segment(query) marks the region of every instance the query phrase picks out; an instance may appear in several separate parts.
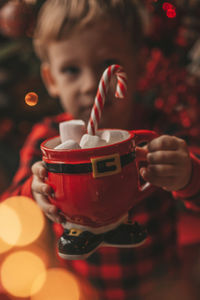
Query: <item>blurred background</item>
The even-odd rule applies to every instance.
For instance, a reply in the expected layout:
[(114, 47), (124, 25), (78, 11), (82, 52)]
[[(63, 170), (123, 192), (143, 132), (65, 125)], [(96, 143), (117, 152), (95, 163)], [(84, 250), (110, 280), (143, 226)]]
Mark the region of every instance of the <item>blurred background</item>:
[[(150, 18), (144, 42), (144, 58), (146, 65), (143, 75), (138, 81), (136, 95), (136, 100), (150, 110), (154, 110), (152, 121), (152, 127), (161, 129), (169, 133), (177, 129), (185, 135), (189, 134), (196, 144), (200, 144), (200, 0), (139, 0), (149, 12)], [(61, 109), (57, 101), (49, 97), (41, 81), (39, 73), (39, 62), (34, 53), (32, 45), (32, 35), (38, 11), (45, 0), (0, 0), (0, 194), (8, 187), (17, 168), (19, 160), (19, 151), (33, 124), (41, 120), (44, 116), (57, 114)], [(166, 286), (163, 286), (164, 292), (168, 295), (168, 299), (177, 299), (177, 294), (182, 295), (182, 299), (199, 299), (200, 285), (200, 218), (198, 213), (185, 214), (185, 209), (180, 203), (179, 241), (180, 245), (180, 253), (184, 262), (181, 271), (181, 280), (174, 279), (169, 285), (175, 296), (167, 294)], [(43, 221), (46, 225), (41, 225), (37, 235), (31, 240), (15, 246), (18, 251), (29, 251), (30, 246), (34, 248), (36, 252), (44, 248), (43, 254), (48, 252), (47, 249), (51, 239), (46, 234), (48, 224)], [(0, 285), (0, 300), (24, 298), (31, 299), (26, 295), (19, 295), (8, 288), (9, 284), (6, 285), (5, 280), (1, 278)], [(5, 249), (0, 252), (0, 265), (2, 265), (12, 252), (0, 244), (0, 248)], [(38, 96), (38, 101), (25, 101), (25, 95), (33, 90)], [(49, 252), (49, 257), (44, 258), (46, 265), (54, 266), (54, 260)], [(30, 251), (26, 259), (34, 262), (35, 257), (30, 257)], [(16, 251), (19, 255), (11, 264), (17, 263), (21, 253)], [(5, 214), (4, 206), (0, 211), (0, 216)], [(161, 299), (158, 292), (153, 299)], [(76, 295), (68, 299), (78, 299)]]

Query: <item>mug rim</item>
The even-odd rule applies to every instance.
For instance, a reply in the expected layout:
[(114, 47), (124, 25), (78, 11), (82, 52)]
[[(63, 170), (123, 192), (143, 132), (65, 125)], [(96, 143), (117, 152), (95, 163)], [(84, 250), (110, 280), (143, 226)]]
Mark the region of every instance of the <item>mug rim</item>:
[(45, 150), (56, 152), (87, 152), (92, 150), (101, 149), (109, 148), (115, 146), (113, 145), (118, 145), (123, 144), (133, 138), (135, 135), (134, 131), (122, 129), (117, 129), (113, 128), (115, 129), (100, 129), (96, 132), (107, 130), (111, 130), (113, 131), (117, 130), (121, 131), (128, 132), (129, 136), (129, 137), (121, 141), (111, 144), (99, 147), (86, 148), (74, 149), (56, 149), (47, 147), (45, 144), (51, 140), (61, 137), (59, 135), (52, 137), (51, 137), (47, 139), (42, 142), (40, 147), (44, 149)]
[[(47, 160), (51, 159), (57, 161), (64, 161), (69, 159), (69, 160), (73, 162), (77, 161), (77, 159), (81, 160), (86, 161), (90, 160), (91, 157), (99, 157), (103, 155), (108, 155), (116, 153), (125, 153), (133, 151), (134, 146), (135, 148), (135, 143), (133, 143), (129, 142), (134, 139), (135, 134), (134, 131), (124, 130), (121, 131), (129, 132), (129, 137), (124, 140), (121, 141), (113, 144), (100, 147), (80, 149), (53, 149), (46, 146), (46, 143), (49, 141), (60, 137), (59, 135), (49, 138), (43, 141), (40, 146), (41, 150), (43, 154), (43, 160), (47, 159)], [(111, 130), (120, 130), (122, 129), (112, 129)], [(104, 129), (100, 129), (101, 131), (105, 130)]]

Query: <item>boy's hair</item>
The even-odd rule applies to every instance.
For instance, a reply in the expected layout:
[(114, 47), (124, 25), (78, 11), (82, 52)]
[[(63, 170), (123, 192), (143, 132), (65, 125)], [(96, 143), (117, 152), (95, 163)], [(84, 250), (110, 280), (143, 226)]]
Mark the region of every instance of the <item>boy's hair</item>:
[(46, 0), (41, 9), (39, 14), (34, 36), (34, 45), (36, 53), (42, 61), (48, 60), (47, 47), (49, 42), (58, 41), (69, 34), (77, 27), (91, 24), (97, 20), (102, 20), (110, 18), (114, 18), (120, 21), (125, 31), (129, 32), (134, 41), (133, 45), (137, 47), (139, 46), (143, 37), (143, 27), (142, 18), (140, 12), (140, 7), (137, 0)]

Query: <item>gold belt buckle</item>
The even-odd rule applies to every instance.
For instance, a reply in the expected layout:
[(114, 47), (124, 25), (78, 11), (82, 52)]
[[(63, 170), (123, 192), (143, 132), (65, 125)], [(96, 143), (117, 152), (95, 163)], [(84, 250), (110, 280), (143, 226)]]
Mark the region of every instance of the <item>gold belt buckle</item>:
[(75, 228), (71, 228), (69, 231), (69, 234), (67, 235), (72, 236), (79, 236), (83, 231), (79, 229)]
[(121, 172), (121, 165), (119, 152), (114, 154), (100, 157), (95, 158), (91, 158), (92, 167), (93, 173), (93, 177), (96, 178), (113, 175)]

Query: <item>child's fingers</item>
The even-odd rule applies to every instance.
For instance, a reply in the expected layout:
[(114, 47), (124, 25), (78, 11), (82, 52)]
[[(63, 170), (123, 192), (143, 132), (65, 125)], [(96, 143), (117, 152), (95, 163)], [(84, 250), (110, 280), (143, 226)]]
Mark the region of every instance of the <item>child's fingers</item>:
[(151, 164), (147, 167), (146, 171), (149, 176), (154, 177), (152, 176), (165, 177), (175, 177), (179, 175), (182, 170), (183, 172), (184, 168), (182, 167), (177, 167), (176, 165), (160, 164)]
[(148, 149), (147, 151), (147, 146), (141, 147), (136, 146), (135, 151), (136, 151), (136, 155), (137, 159), (141, 161), (141, 160), (145, 161), (147, 157)]
[(151, 164), (152, 168), (148, 166), (147, 168), (142, 167), (140, 170), (140, 173), (144, 180), (149, 182), (153, 185), (164, 188), (169, 191), (178, 190), (184, 187), (188, 182), (188, 178), (185, 178), (184, 171), (183, 167), (178, 170), (178, 169), (174, 167), (170, 168), (167, 164), (164, 168), (163, 165), (154, 167)]
[(47, 196), (51, 196), (52, 192), (52, 190), (50, 186), (39, 180), (37, 176), (35, 176), (33, 177), (32, 186), (32, 191), (36, 193), (42, 194)]
[(56, 223), (62, 223), (62, 219), (60, 215), (58, 214), (53, 214), (45, 213), (46, 216), (52, 221)]
[(57, 209), (55, 206), (50, 203), (49, 202), (48, 198), (41, 194), (37, 194), (36, 200), (41, 209), (46, 213), (53, 214), (51, 213), (56, 213)]
[(158, 151), (152, 152), (147, 154), (147, 162), (151, 164), (166, 164), (179, 165), (185, 162), (188, 157), (188, 155), (186, 152), (174, 151), (169, 151), (165, 150), (167, 151)]
[(181, 139), (174, 136), (163, 135), (157, 138), (156, 138), (149, 142), (148, 147), (148, 151), (151, 152), (152, 152), (160, 150), (176, 150), (181, 148), (184, 149), (186, 148), (186, 144), (185, 141)]
[(190, 179), (191, 175), (191, 161), (187, 145), (184, 140), (173, 136), (164, 135), (154, 139), (148, 145), (148, 150), (147, 159), (148, 167), (140, 169), (140, 173), (142, 177), (153, 185), (161, 187), (169, 191), (182, 189), (187, 185)]
[(57, 207), (50, 203), (48, 197), (48, 196), (52, 196), (53, 191), (52, 190), (52, 189), (48, 184), (44, 183), (44, 179), (47, 175), (47, 172), (45, 168), (44, 164), (41, 160), (40, 162), (36, 162), (32, 167), (33, 178), (32, 183), (32, 192), (35, 200), (41, 209), (48, 218), (54, 222), (58, 223), (62, 223), (64, 218), (59, 213)]
[(144, 180), (151, 183), (153, 185), (167, 189), (171, 190), (172, 188), (173, 190), (174, 181), (174, 177), (172, 176), (158, 176), (148, 172), (146, 168), (141, 168), (140, 171), (140, 173)]
[[(62, 223), (63, 221), (63, 217), (59, 215), (57, 207), (49, 202), (48, 196), (51, 194), (51, 187), (43, 183), (40, 183), (38, 184), (37, 176), (35, 176), (36, 178), (35, 182), (33, 179), (32, 190), (34, 198), (38, 205), (47, 217), (53, 221), (54, 222), (58, 223)], [(35, 187), (34, 185), (35, 183)]]
[(38, 194), (36, 198), (37, 198), (36, 200), (38, 204), (47, 217), (53, 221), (54, 222), (59, 223), (61, 222), (61, 218), (56, 207), (56, 206), (53, 205), (49, 203), (48, 198), (40, 194)]
[(47, 171), (44, 165), (43, 161), (38, 161), (40, 162), (36, 162), (32, 167), (32, 173), (37, 176), (41, 178), (42, 179), (44, 179), (47, 175)]
[(166, 178), (158, 178), (152, 177), (150, 181), (149, 179), (148, 182), (149, 182), (153, 185), (161, 188), (165, 188), (165, 189), (170, 191), (173, 190), (173, 178), (170, 177)]

